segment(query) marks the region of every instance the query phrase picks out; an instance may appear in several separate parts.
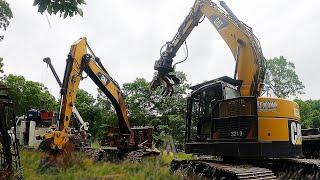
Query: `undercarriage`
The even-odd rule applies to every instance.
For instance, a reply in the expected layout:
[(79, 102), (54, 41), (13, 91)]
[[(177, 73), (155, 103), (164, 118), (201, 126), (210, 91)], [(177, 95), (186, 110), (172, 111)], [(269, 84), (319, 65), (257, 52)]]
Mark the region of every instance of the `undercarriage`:
[(320, 179), (320, 160), (312, 159), (283, 158), (252, 160), (254, 159), (248, 160), (231, 159), (227, 158), (222, 160), (213, 160), (203, 159), (199, 158), (194, 160), (173, 160), (170, 165), (170, 171), (174, 173), (181, 174), (187, 177), (203, 178), (216, 179), (258, 179)]

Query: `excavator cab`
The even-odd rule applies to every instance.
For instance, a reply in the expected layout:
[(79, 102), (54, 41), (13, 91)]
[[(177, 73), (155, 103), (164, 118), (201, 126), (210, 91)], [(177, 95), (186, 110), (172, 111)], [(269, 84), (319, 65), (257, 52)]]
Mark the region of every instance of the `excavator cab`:
[[(241, 141), (246, 140), (253, 140), (257, 138), (257, 113), (256, 109), (257, 103), (256, 98), (252, 97), (241, 97), (240, 94), (239, 87), (242, 82), (226, 76), (220, 78), (196, 85), (191, 87), (192, 92), (187, 99), (186, 133), (186, 152), (196, 154), (201, 153), (203, 154), (218, 155), (239, 156), (240, 154), (232, 150), (239, 148), (220, 148), (220, 143)], [(231, 153), (225, 153), (230, 149)]]
[[(213, 130), (214, 121), (211, 119), (219, 117), (219, 104), (222, 100), (236, 98), (240, 96), (239, 89), (235, 86), (225, 81), (230, 81), (234, 80), (226, 76), (221, 78), (220, 78), (207, 82), (190, 87), (194, 91), (188, 96), (187, 101), (188, 106), (187, 111), (187, 122), (189, 129), (193, 123), (197, 130), (193, 132), (191, 130), (190, 133), (194, 136), (197, 141), (201, 140), (205, 141), (214, 139)], [(236, 80), (232, 82), (237, 82)]]

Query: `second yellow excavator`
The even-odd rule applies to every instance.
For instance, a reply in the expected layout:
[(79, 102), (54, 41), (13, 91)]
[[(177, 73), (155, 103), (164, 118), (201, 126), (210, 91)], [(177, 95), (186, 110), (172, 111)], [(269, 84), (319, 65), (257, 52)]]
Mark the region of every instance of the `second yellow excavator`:
[(61, 93), (58, 123), (58, 129), (49, 132), (44, 135), (44, 141), (48, 149), (58, 151), (63, 150), (69, 145), (70, 123), (80, 81), (85, 78), (82, 74), (85, 72), (105, 95), (111, 102), (116, 112), (119, 126), (115, 132), (110, 133), (116, 137), (113, 138), (109, 138), (117, 142), (110, 142), (110, 144), (123, 152), (129, 152), (143, 147), (150, 148), (152, 147), (152, 139), (153, 127), (145, 127), (131, 128), (128, 116), (127, 108), (124, 100), (123, 95), (117, 82), (111, 77), (102, 64), (99, 58), (95, 56), (95, 55), (88, 44), (86, 38), (80, 38), (79, 40), (72, 44), (67, 60), (64, 76), (61, 88)]
[[(261, 96), (263, 90), (266, 65), (259, 41), (253, 33), (252, 28), (240, 21), (224, 2), (220, 0), (220, 6), (209, 0), (197, 0), (190, 12), (179, 28), (174, 38), (163, 46), (160, 59), (155, 62), (154, 69), (157, 71), (151, 85), (154, 89), (161, 85), (165, 86), (165, 94), (170, 96), (173, 92), (173, 85), (179, 84), (179, 80), (174, 74), (175, 66), (181, 62), (173, 63), (173, 59), (181, 46), (185, 43), (186, 39), (195, 27), (206, 17), (228, 45), (236, 62), (233, 79), (226, 76), (190, 87), (192, 91), (187, 98), (187, 105), (185, 137), (185, 152), (199, 155), (210, 155), (222, 157), (223, 161), (173, 161), (172, 166), (173, 170), (189, 167), (189, 170), (217, 178), (227, 178), (244, 179), (252, 177), (267, 179), (275, 177), (273, 172), (278, 176), (280, 171), (284, 171), (304, 166), (300, 174), (308, 174), (308, 168), (317, 169), (310, 173), (319, 178), (319, 169), (320, 161), (310, 161), (306, 159), (296, 159), (302, 156), (301, 146), (302, 142), (299, 108), (295, 102), (284, 99), (265, 97)], [(250, 166), (239, 167), (225, 164), (225, 162), (239, 164), (250, 164)], [(289, 160), (285, 158), (294, 158)]]

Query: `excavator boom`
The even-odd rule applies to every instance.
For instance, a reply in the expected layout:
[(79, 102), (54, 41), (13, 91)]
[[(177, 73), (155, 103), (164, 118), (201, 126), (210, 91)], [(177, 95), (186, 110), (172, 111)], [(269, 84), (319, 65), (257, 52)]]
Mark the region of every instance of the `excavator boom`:
[(159, 86), (164, 85), (167, 90), (166, 94), (172, 94), (172, 86), (179, 83), (178, 78), (173, 75), (176, 64), (180, 63), (180, 62), (173, 64), (173, 59), (178, 51), (194, 28), (194, 27), (198, 25), (201, 17), (205, 16), (211, 23), (219, 33), (229, 47), (233, 55), (236, 62), (236, 66), (234, 75), (234, 79), (241, 80), (242, 84), (240, 88), (241, 95), (246, 96), (259, 96), (262, 90), (266, 66), (265, 65), (265, 59), (262, 53), (259, 41), (254, 35), (251, 28), (237, 18), (227, 6), (224, 2), (220, 2), (225, 11), (218, 7), (218, 5), (208, 0), (197, 0), (184, 21), (180, 26), (177, 33), (172, 40), (165, 44), (165, 50), (161, 52), (160, 59), (155, 62), (154, 69), (157, 71), (152, 82), (151, 87), (156, 88)]

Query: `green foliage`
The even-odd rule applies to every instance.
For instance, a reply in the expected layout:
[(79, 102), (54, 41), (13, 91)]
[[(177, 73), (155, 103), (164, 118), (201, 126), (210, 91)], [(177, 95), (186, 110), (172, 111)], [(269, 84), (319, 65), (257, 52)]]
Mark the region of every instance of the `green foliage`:
[(77, 93), (77, 98), (75, 104), (81, 116), (84, 120), (85, 121), (90, 123), (90, 131), (92, 134), (92, 128), (95, 128), (93, 127), (92, 127), (94, 120), (95, 114), (94, 116), (95, 111), (94, 106), (95, 101), (94, 97), (87, 92), (81, 89), (79, 89)]
[(175, 92), (172, 97), (165, 97), (161, 95), (161, 89), (159, 89), (155, 92), (151, 91), (149, 86), (149, 82), (142, 78), (137, 78), (134, 82), (130, 83), (125, 83), (123, 86), (123, 91), (125, 96), (129, 111), (131, 124), (135, 126), (154, 126), (154, 139), (157, 145), (161, 145), (163, 140), (164, 136), (168, 134), (173, 136), (173, 138), (178, 144), (182, 146), (184, 139), (185, 124), (184, 123), (185, 101), (186, 91), (188, 86), (189, 85), (185, 83), (186, 77), (182, 72), (177, 72), (177, 76), (182, 80), (182, 85), (175, 87)]
[(106, 130), (106, 126), (108, 125), (117, 126), (117, 120), (116, 115), (112, 108), (111, 104), (106, 98), (100, 90), (97, 99), (96, 99), (91, 95), (87, 92), (81, 89), (80, 89), (77, 94), (77, 98), (75, 104), (82, 117), (85, 121), (90, 123), (90, 126), (89, 131), (95, 138), (102, 137), (104, 133)]
[(98, 137), (101, 137), (105, 132), (107, 126), (119, 126), (116, 113), (111, 103), (107, 97), (106, 97), (102, 91), (98, 89), (98, 92), (97, 101), (95, 105), (95, 107), (98, 111), (97, 116), (99, 116), (99, 119), (97, 119), (95, 127), (97, 132)]
[[(6, 30), (10, 23), (10, 21), (9, 21), (13, 16), (12, 12), (9, 5), (6, 1), (2, 0), (0, 0), (0, 30)], [(4, 40), (3, 39), (3, 35), (0, 35), (0, 41)]]
[[(162, 145), (162, 142), (165, 135), (169, 134), (173, 136), (174, 140), (176, 140), (178, 144), (182, 145), (184, 141), (184, 132), (185, 128), (184, 123), (185, 101), (186, 90), (188, 85), (184, 83), (186, 78), (184, 74), (179, 71), (177, 75), (182, 79), (183, 84), (176, 88), (173, 97), (162, 97), (160, 90), (156, 92), (151, 91), (149, 87), (149, 82), (142, 78), (138, 78), (133, 82), (124, 84), (123, 91), (128, 108), (129, 115), (131, 126), (154, 126), (154, 139), (157, 145)], [(100, 90), (96, 101), (94, 101), (93, 97), (81, 90), (79, 90), (76, 106), (84, 119), (90, 123), (90, 133), (95, 137), (101, 137), (105, 130), (107, 125), (118, 126), (116, 114), (112, 105), (108, 99)]]
[(288, 61), (282, 56), (278, 58), (276, 57), (272, 59), (267, 60), (267, 69), (265, 81), (266, 87), (267, 92), (271, 92), (278, 97), (285, 98), (291, 95), (295, 96), (299, 94), (304, 94), (303, 90), (305, 87), (299, 78), (295, 71), (295, 67), (293, 63)]
[(6, 29), (10, 23), (9, 21), (13, 16), (12, 12), (9, 5), (6, 1), (2, 0), (0, 0), (0, 29), (2, 29), (6, 30)]
[(9, 89), (10, 87), (9, 91), (10, 95), (14, 101), (16, 109), (16, 112), (18, 116), (25, 114), (25, 112), (31, 108), (39, 109), (56, 110), (58, 106), (58, 104), (55, 99), (43, 85), (37, 82), (31, 81), (26, 80), (23, 76), (18, 76), (10, 74), (10, 75), (4, 77), (4, 82)]
[[(25, 180), (32, 179), (48, 179), (46, 180), (55, 179), (128, 179), (132, 180), (149, 179), (153, 179), (157, 180), (164, 179), (182, 179), (182, 176), (174, 175), (170, 174), (169, 170), (168, 165), (172, 159), (171, 156), (164, 156), (152, 157), (144, 159), (138, 163), (124, 162), (118, 163), (94, 162), (86, 157), (80, 153), (75, 154), (75, 163), (71, 166), (65, 169), (51, 169), (41, 170), (37, 169), (42, 155), (40, 152), (27, 150), (21, 150), (21, 163), (23, 166), (23, 171)], [(186, 157), (182, 153), (177, 156)]]
[(320, 100), (310, 100), (304, 101), (296, 99), (295, 102), (298, 103), (298, 104), (300, 108), (300, 112), (302, 127), (305, 128), (319, 128), (320, 126)]
[(34, 6), (38, 6), (38, 13), (39, 11), (42, 15), (46, 10), (51, 16), (51, 14), (55, 14), (60, 13), (60, 17), (62, 16), (65, 18), (69, 16), (71, 17), (78, 14), (81, 16), (83, 16), (83, 12), (81, 8), (77, 7), (79, 6), (87, 3), (83, 0), (67, 0), (69, 1), (63, 0), (53, 0), (55, 1), (49, 0), (34, 0)]
[(182, 152), (174, 154), (170, 152), (171, 153), (166, 154), (168, 153), (164, 151), (162, 155), (162, 159), (163, 165), (165, 165), (169, 166), (169, 165), (173, 159), (189, 160), (194, 158), (193, 157), (191, 154), (180, 153)]
[(83, 110), (87, 109), (95, 103), (95, 101), (94, 97), (87, 92), (81, 89), (79, 89), (77, 93), (77, 98), (75, 103), (76, 105), (79, 109), (83, 109)]

